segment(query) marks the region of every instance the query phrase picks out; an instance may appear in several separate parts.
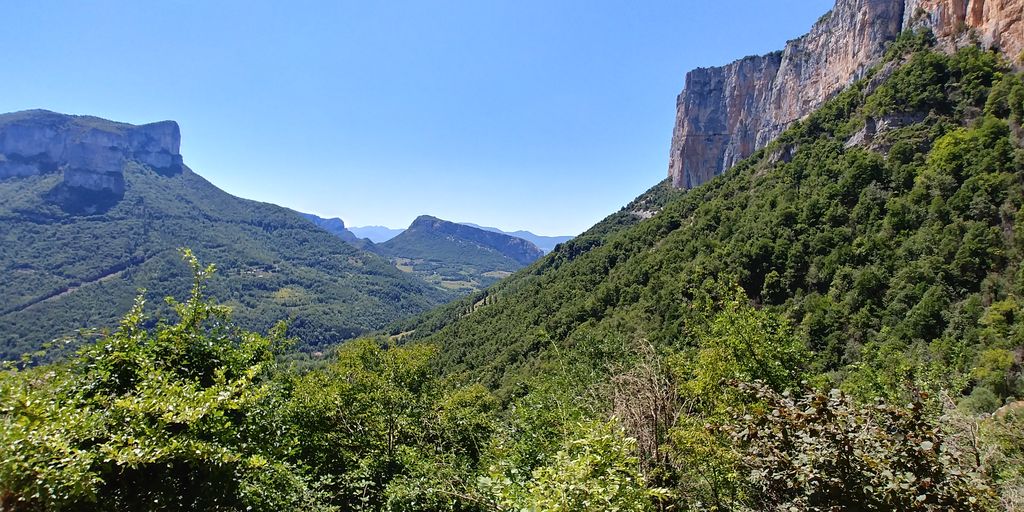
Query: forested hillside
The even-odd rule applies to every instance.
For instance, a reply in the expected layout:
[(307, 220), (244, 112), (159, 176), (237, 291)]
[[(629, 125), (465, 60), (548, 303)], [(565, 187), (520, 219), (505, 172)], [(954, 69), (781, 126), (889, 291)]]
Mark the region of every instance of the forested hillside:
[[(551, 346), (615, 334), (678, 347), (689, 345), (692, 305), (723, 288), (740, 287), (751, 303), (787, 317), (815, 355), (812, 369), (837, 381), (887, 388), (869, 376), (873, 370), (904, 376), (883, 354), (909, 355), (903, 371), (945, 370), (963, 374), (994, 341), (972, 326), (997, 310), (1012, 320), (1019, 286), (1019, 244), (1015, 231), (1021, 195), (1020, 100), (1024, 91), (996, 54), (968, 48), (952, 56), (926, 51), (902, 54), (901, 48), (927, 46), (922, 40), (905, 38), (892, 52), (891, 60), (721, 179), (687, 193), (659, 187), (511, 280), (399, 328), (442, 347), (449, 369), (470, 369), (498, 387), (520, 380), (534, 356)], [(647, 221), (634, 212), (661, 209)], [(1001, 387), (1000, 399), (1015, 394), (1014, 388)]]
[(75, 334), (77, 329), (111, 327), (130, 308), (139, 288), (145, 289), (152, 303), (167, 295), (179, 295), (188, 289), (188, 269), (180, 263), (179, 247), (190, 247), (205, 260), (218, 262), (225, 269), (209, 286), (220, 300), (234, 308), (237, 320), (247, 327), (265, 329), (282, 319), (291, 319), (290, 332), (302, 338), (306, 348), (344, 340), (441, 303), (449, 296), (413, 277), (400, 272), (378, 256), (355, 249), (291, 211), (277, 206), (240, 199), (222, 191), (188, 169), (167, 174), (132, 161), (123, 169), (124, 193), (103, 210), (90, 213), (75, 211), (53, 193), (62, 187), (62, 172), (0, 179), (0, 266), (0, 290), (0, 359), (15, 359), (58, 337)]
[(1024, 458), (1021, 356), (1024, 351), (1020, 222), (1024, 190), (1024, 80), (1000, 54), (969, 47), (951, 55), (932, 50), (929, 33), (905, 34), (870, 74), (726, 174), (684, 193), (660, 185), (585, 233), (492, 288), (397, 325), (389, 335), (346, 343), (323, 367), (291, 369), (278, 357), (289, 346), (279, 327), (266, 336), (233, 328), (227, 311), (203, 295), (218, 296), (210, 272), (186, 252), (195, 274), (191, 294), (152, 330), (150, 312), (140, 301), (117, 330), (59, 365), (11, 369), (0, 375), (0, 506), (17, 510), (140, 509), (478, 511), (680, 510), (755, 511), (1020, 510), (1024, 505)]
[[(928, 406), (972, 415), (990, 413), (1021, 396), (1021, 257), (1018, 229), (1024, 173), (1021, 122), (1024, 117), (1024, 86), (999, 55), (969, 47), (951, 56), (927, 50), (928, 35), (905, 36), (892, 48), (886, 62), (797, 126), (719, 179), (685, 193), (661, 185), (526, 270), (492, 288), (393, 328), (409, 342), (439, 346), (438, 367), (447, 373), (482, 382), (513, 402), (530, 388), (521, 384), (559, 370), (568, 361), (602, 375), (605, 414), (616, 415), (616, 379), (648, 378), (680, 393), (677, 404), (646, 418), (648, 431), (629, 432), (639, 438), (657, 434), (649, 453), (663, 456), (670, 475), (704, 457), (675, 459), (660, 450), (681, 450), (704, 433), (689, 431), (719, 407), (706, 404), (720, 382), (763, 380), (779, 391), (802, 380), (822, 389), (837, 387), (861, 404), (883, 399), (898, 404), (920, 400)], [(654, 354), (656, 375), (620, 374), (605, 359), (623, 350), (642, 360), (647, 350)]]

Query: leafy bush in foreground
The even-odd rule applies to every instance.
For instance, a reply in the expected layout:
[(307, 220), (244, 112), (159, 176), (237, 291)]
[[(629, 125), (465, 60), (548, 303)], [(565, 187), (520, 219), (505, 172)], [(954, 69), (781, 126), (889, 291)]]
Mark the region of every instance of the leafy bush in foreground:
[(994, 503), (992, 490), (962, 454), (948, 447), (934, 417), (927, 414), (921, 401), (906, 405), (858, 405), (838, 390), (827, 393), (812, 391), (795, 396), (780, 394), (763, 385), (742, 386), (760, 401), (760, 412), (736, 418), (728, 430), (743, 452), (741, 466), (746, 473), (754, 508), (758, 510), (824, 510), (840, 512), (873, 510), (972, 511), (990, 509)]
[(202, 268), (188, 250), (184, 252), (196, 275), (192, 291), (185, 303), (169, 301), (178, 318), (174, 323), (160, 322), (154, 330), (144, 330), (144, 304), (140, 298), (113, 334), (80, 350), (77, 356), (62, 364), (19, 371), (13, 369), (0, 375), (0, 401), (3, 405), (0, 434), (0, 484), (4, 509), (234, 509), (277, 510), (304, 505), (308, 491), (295, 468), (283, 461), (289, 442), (280, 436), (281, 426), (273, 413), (279, 396), (270, 377), (275, 368), (275, 355), (284, 348), (283, 327), (276, 328), (267, 336), (240, 330), (228, 322), (228, 309), (204, 300), (201, 290), (213, 267)]

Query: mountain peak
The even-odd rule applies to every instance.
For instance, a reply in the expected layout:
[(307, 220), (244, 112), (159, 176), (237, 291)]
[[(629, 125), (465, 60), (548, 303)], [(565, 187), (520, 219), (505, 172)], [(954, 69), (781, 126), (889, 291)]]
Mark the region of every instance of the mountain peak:
[(416, 217), (410, 225), (408, 229), (425, 228), (430, 229), (435, 228), (444, 223), (448, 222), (433, 216), (427, 215), (421, 215)]

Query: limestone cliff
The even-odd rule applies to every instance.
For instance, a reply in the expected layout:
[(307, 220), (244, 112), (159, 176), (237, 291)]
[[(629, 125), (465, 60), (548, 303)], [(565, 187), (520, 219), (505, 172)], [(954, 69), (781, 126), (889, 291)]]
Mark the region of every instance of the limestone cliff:
[(931, 29), (941, 44), (948, 49), (968, 43), (973, 36), (983, 45), (1000, 49), (1012, 60), (1018, 59), (1024, 51), (1024, 0), (906, 0), (903, 24), (904, 28), (926, 27)]
[(809, 33), (788, 43), (784, 50), (764, 56), (744, 58), (722, 67), (696, 69), (687, 74), (684, 89), (677, 99), (677, 114), (669, 156), (669, 175), (675, 187), (691, 188), (707, 181), (767, 144), (792, 123), (807, 115), (845, 87), (860, 77), (881, 58), (887, 46), (903, 29), (924, 27), (932, 30), (943, 47), (952, 48), (975, 39), (985, 45), (1003, 50), (1013, 60), (1024, 49), (1024, 0), (837, 0), (835, 7), (815, 24)]
[(315, 224), (321, 228), (331, 233), (349, 243), (361, 248), (368, 242), (361, 239), (348, 229), (341, 218), (325, 218), (312, 214), (297, 212), (302, 216)]
[(62, 171), (64, 186), (98, 192), (109, 192), (119, 195), (124, 193), (123, 167), (129, 160), (148, 166), (159, 172), (166, 173), (180, 172), (183, 168), (182, 158), (179, 153), (180, 133), (178, 125), (172, 120), (138, 126), (86, 116), (71, 116), (40, 110), (35, 110), (0, 115), (0, 179)]

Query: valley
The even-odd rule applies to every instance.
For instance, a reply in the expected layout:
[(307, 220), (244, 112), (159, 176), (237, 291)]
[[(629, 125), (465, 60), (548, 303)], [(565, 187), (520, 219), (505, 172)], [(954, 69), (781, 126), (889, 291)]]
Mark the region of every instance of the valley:
[[(689, 72), (675, 106), (666, 177), (576, 237), (547, 237), (418, 215), (406, 229), (366, 227), (231, 196), (186, 167), (175, 122), (136, 125), (37, 110), (0, 115), (0, 359), (7, 359), (0, 382), (0, 510), (354, 510), (484, 512), (541, 511), (1024, 511), (1024, 258), (1024, 75), (1024, 4), (1019, 0), (837, 0), (833, 9), (779, 51)], [(435, 194), (465, 197), (464, 191), (438, 184)], [(498, 194), (517, 186), (506, 179)]]
[(469, 226), (454, 223), (428, 216), (420, 216), (402, 233), (381, 244), (375, 245), (369, 250), (392, 259), (400, 270), (412, 273), (442, 288), (464, 292), (480, 290), (487, 287), (532, 263), (542, 256), (543, 252), (532, 243), (526, 240)]

